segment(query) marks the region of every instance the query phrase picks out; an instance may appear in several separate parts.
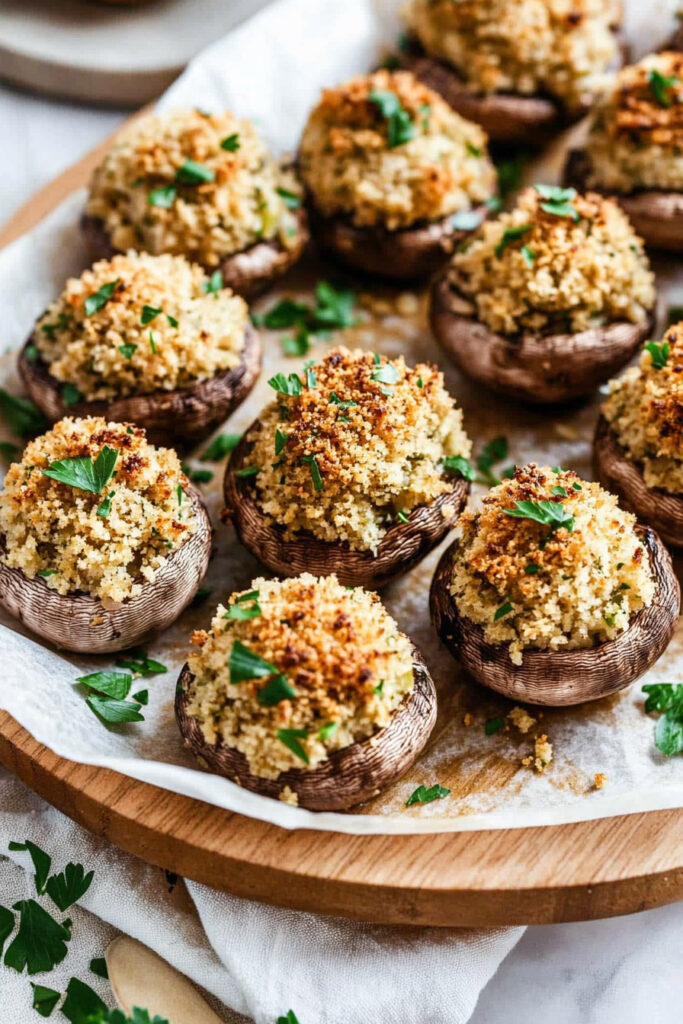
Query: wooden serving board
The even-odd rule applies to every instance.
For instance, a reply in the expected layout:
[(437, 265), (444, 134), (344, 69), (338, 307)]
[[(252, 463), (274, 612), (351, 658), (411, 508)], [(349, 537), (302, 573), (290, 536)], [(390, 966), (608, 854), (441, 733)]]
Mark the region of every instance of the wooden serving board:
[[(581, 920), (626, 914), (683, 898), (683, 810), (648, 812), (551, 827), (417, 835), (357, 836), (307, 830), (287, 831), (136, 781), (112, 771), (66, 761), (43, 746), (6, 713), (0, 711), (0, 761), (42, 797), (87, 828), (141, 858), (184, 876), (244, 897), (291, 908), (389, 924), (448, 926), (489, 926)], [(107, 141), (33, 197), (0, 232), (0, 248), (27, 231), (86, 179), (106, 148)]]

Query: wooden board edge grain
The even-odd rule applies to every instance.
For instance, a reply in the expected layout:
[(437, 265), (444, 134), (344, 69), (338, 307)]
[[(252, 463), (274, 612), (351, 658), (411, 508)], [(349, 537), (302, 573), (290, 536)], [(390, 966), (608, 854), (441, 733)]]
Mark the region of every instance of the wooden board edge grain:
[[(126, 851), (180, 875), (235, 894), (290, 908), (388, 924), (447, 926), (493, 926), (583, 920), (620, 915), (683, 899), (683, 810), (658, 811), (554, 827), (409, 836), (355, 836), (304, 830), (289, 832), (151, 786), (107, 770), (65, 761), (37, 742), (7, 714), (0, 711), (0, 761), (43, 798), (93, 832), (108, 839)], [(0, 248), (27, 232), (74, 190), (84, 185), (109, 144), (109, 138), (33, 196), (0, 230)]]
[(582, 920), (621, 915), (671, 902), (683, 896), (683, 814), (672, 810), (545, 828), (399, 836), (356, 836), (306, 830), (288, 832), (128, 778), (112, 771), (63, 760), (36, 741), (5, 712), (0, 712), (0, 760), (34, 791), (82, 825), (135, 855), (180, 875), (239, 896), (289, 908), (386, 924), (478, 927)]

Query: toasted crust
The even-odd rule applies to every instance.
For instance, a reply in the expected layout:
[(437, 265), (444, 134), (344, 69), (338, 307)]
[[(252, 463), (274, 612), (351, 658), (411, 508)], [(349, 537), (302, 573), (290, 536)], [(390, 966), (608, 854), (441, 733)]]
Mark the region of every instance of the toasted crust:
[[(568, 400), (589, 393), (626, 364), (652, 330), (653, 316), (638, 324), (622, 321), (574, 334), (554, 334), (539, 336), (525, 333), (517, 337), (509, 337), (496, 333), (472, 315), (473, 308), (467, 300), (455, 293), (446, 278), (441, 277), (432, 286), (430, 306), (430, 323), (437, 341), (465, 375), (501, 394), (526, 402), (544, 404)], [(459, 301), (460, 314), (452, 308), (454, 299)]]
[(420, 506), (412, 510), (407, 523), (396, 523), (385, 534), (375, 555), (370, 551), (353, 550), (346, 542), (331, 543), (321, 540), (304, 530), (296, 540), (284, 540), (282, 528), (265, 517), (255, 499), (253, 481), (236, 475), (248, 462), (251, 445), (245, 438), (257, 425), (253, 424), (232, 454), (225, 473), (224, 488), (227, 515), (233, 522), (239, 539), (269, 570), (284, 576), (295, 576), (304, 571), (317, 575), (325, 575), (334, 572), (342, 584), (377, 589), (402, 576), (423, 559), (443, 538), (454, 525), (467, 500), (470, 484), (464, 479), (454, 479), (452, 489), (441, 495), (429, 506)]
[(677, 548), (683, 548), (683, 497), (651, 488), (645, 483), (641, 467), (628, 456), (626, 449), (622, 446), (604, 416), (600, 416), (596, 428), (593, 445), (594, 472), (602, 486), (617, 494), (621, 505), (636, 515), (638, 519), (655, 529), (665, 543)]
[(522, 665), (512, 664), (507, 644), (493, 644), (487, 641), (482, 627), (459, 613), (449, 591), (458, 541), (444, 552), (432, 581), (430, 604), (433, 623), (444, 644), (465, 669), (480, 683), (516, 701), (551, 706), (567, 706), (601, 698), (628, 686), (648, 670), (668, 646), (675, 628), (680, 608), (680, 589), (668, 552), (655, 532), (649, 528), (637, 526), (637, 530), (649, 555), (656, 582), (654, 602), (635, 613), (627, 630), (614, 639), (594, 647), (564, 651), (524, 650)]
[[(259, 242), (245, 250), (225, 258), (218, 267), (205, 268), (210, 274), (218, 268), (223, 273), (224, 285), (246, 299), (253, 299), (267, 289), (273, 281), (280, 277), (298, 261), (309, 239), (307, 216), (302, 206), (296, 213), (298, 223), (297, 242), (292, 248), (286, 248), (276, 239)], [(118, 251), (113, 246), (101, 220), (84, 214), (81, 219), (81, 227), (88, 242), (93, 260), (104, 258), (109, 259)]]
[[(598, 186), (590, 185), (593, 190), (615, 199), (628, 217), (636, 233), (642, 237), (647, 245), (655, 249), (674, 252), (683, 252), (683, 193), (679, 192), (649, 189), (627, 194), (602, 189)], [(563, 173), (564, 183), (584, 190), (590, 171), (589, 157), (582, 149), (569, 150)]]
[(298, 806), (317, 811), (345, 809), (377, 795), (383, 787), (398, 779), (415, 760), (424, 747), (435, 724), (437, 704), (434, 684), (419, 651), (413, 650), (414, 685), (393, 714), (389, 725), (367, 739), (331, 753), (328, 759), (314, 769), (292, 769), (282, 773), (275, 779), (267, 779), (250, 773), (246, 756), (234, 748), (225, 746), (220, 739), (214, 744), (208, 744), (197, 721), (187, 715), (188, 688), (193, 678), (187, 663), (181, 672), (176, 692), (175, 708), (178, 725), (186, 745), (196, 757), (203, 759), (210, 770), (231, 779), (250, 791), (277, 799), (286, 787), (297, 795)]
[[(471, 232), (454, 228), (451, 215), (437, 221), (410, 228), (391, 231), (377, 227), (357, 227), (350, 219), (341, 215), (327, 218), (320, 215), (309, 198), (308, 209), (312, 233), (319, 246), (326, 252), (346, 265), (380, 277), (398, 281), (412, 281), (428, 277), (442, 266), (454, 249)], [(480, 217), (477, 227), (488, 216), (488, 209), (484, 204), (471, 211)]]
[(86, 400), (67, 406), (62, 399), (63, 383), (50, 374), (48, 365), (40, 359), (28, 360), (26, 353), (31, 340), (26, 343), (19, 356), (18, 367), (29, 396), (51, 423), (65, 416), (99, 416), (118, 422), (131, 422), (145, 428), (151, 443), (170, 445), (195, 442), (207, 436), (244, 400), (253, 387), (261, 368), (261, 345), (258, 333), (248, 324), (245, 334), (245, 342), (238, 365), (190, 388), (167, 391), (161, 390), (144, 395), (137, 395), (111, 400)]
[(212, 528), (201, 497), (194, 487), (188, 486), (186, 493), (191, 499), (198, 519), (197, 528), (183, 545), (172, 552), (157, 572), (153, 581), (142, 581), (139, 595), (117, 605), (106, 604), (100, 599), (84, 593), (61, 595), (38, 577), (30, 578), (23, 573), (0, 562), (0, 604), (36, 634), (59, 648), (71, 651), (95, 654), (122, 650), (139, 644), (147, 634), (165, 629), (177, 618), (194, 597), (208, 566), (212, 542)]

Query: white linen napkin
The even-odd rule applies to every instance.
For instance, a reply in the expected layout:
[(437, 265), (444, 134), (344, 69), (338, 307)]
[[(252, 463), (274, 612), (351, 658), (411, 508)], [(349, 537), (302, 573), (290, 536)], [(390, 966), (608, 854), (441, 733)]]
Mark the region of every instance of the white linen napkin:
[[(36, 1024), (30, 980), (63, 992), (72, 975), (89, 984), (112, 1006), (109, 987), (87, 968), (91, 958), (100, 957), (118, 929), (140, 940), (220, 1000), (226, 1024), (240, 1020), (225, 1010), (227, 1006), (261, 1024), (271, 1024), (292, 1008), (302, 1024), (463, 1024), (470, 1018), (481, 990), (523, 933), (523, 928), (488, 930), (380, 927), (268, 907), (187, 881), (192, 904), (185, 907), (171, 890), (165, 873), (95, 837), (34, 795), (8, 772), (0, 768), (0, 852), (12, 859), (0, 862), (0, 904), (9, 907), (18, 900), (35, 897), (29, 854), (8, 851), (9, 840), (30, 840), (53, 856), (53, 870), (62, 870), (69, 859), (95, 872), (93, 882), (78, 906), (68, 909), (74, 925), (67, 958), (53, 972), (28, 977), (0, 964), (0, 1019), (3, 1024)], [(12, 861), (28, 869), (28, 874), (18, 871)], [(55, 910), (46, 899), (45, 909)]]

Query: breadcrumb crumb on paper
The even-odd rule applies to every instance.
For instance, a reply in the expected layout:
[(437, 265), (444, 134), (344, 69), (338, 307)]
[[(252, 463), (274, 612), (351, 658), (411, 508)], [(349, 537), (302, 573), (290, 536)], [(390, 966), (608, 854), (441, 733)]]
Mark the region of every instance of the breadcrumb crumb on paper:
[(553, 748), (546, 734), (542, 734), (535, 739), (534, 750), (534, 768), (540, 775), (544, 772), (553, 760)]
[(601, 790), (606, 786), (608, 782), (608, 776), (604, 773), (600, 772), (594, 774), (594, 788), (597, 790)]
[(525, 734), (529, 732), (532, 727), (536, 724), (536, 720), (523, 708), (516, 706), (508, 713), (507, 717), (521, 734)]

